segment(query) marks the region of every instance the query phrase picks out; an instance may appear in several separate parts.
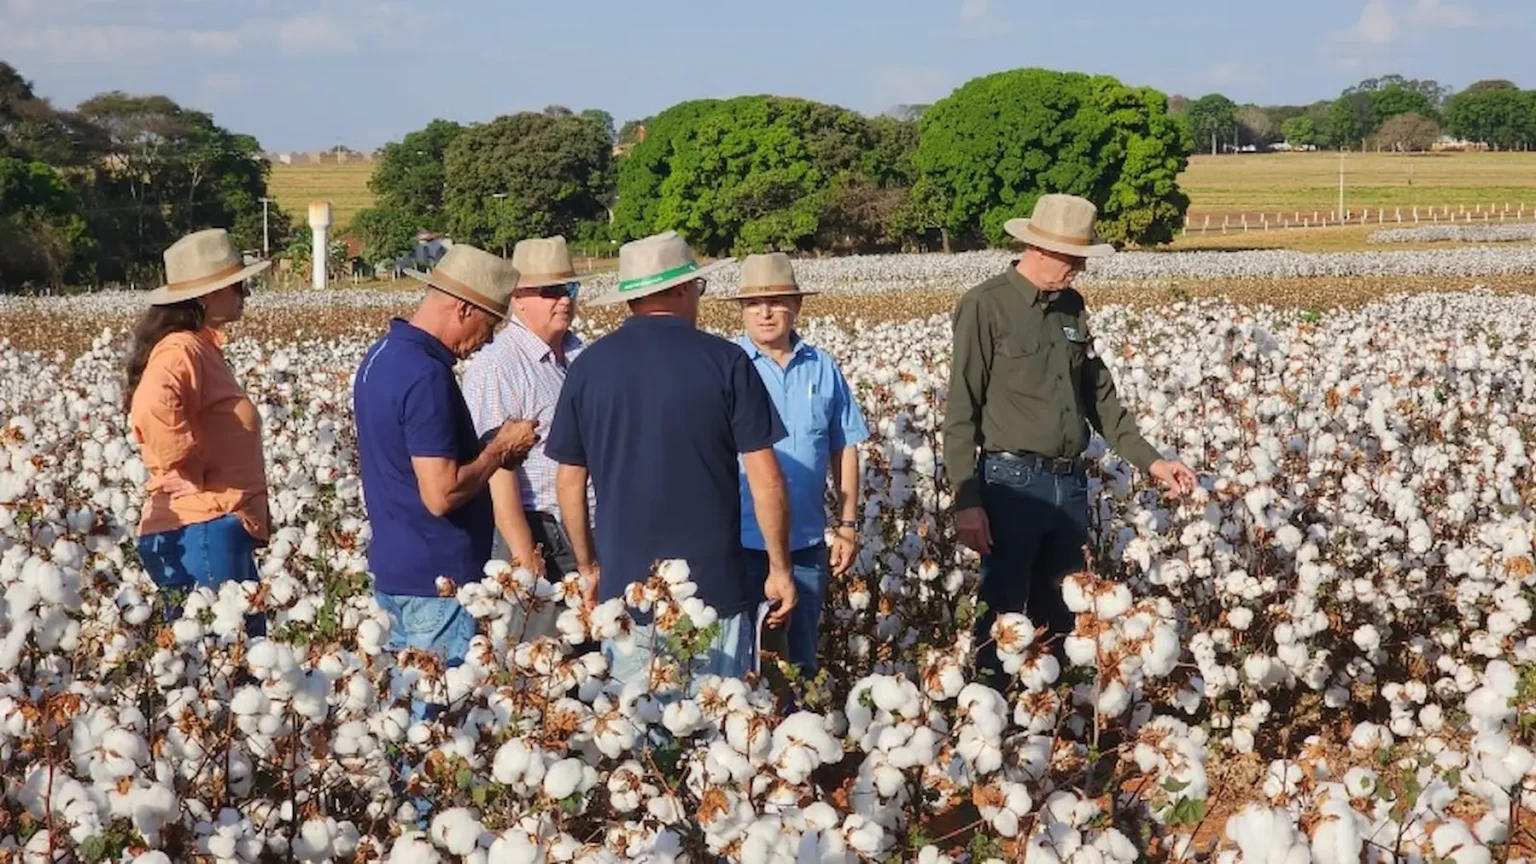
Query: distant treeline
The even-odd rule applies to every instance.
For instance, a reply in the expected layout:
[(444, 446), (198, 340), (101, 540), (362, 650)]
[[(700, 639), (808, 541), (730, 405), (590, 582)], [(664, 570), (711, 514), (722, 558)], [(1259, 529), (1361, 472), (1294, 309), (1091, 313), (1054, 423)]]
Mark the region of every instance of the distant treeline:
[[(773, 250), (819, 253), (974, 248), (1004, 243), (1003, 221), (1029, 212), (1040, 193), (1058, 191), (1084, 195), (1100, 205), (1103, 235), (1114, 243), (1157, 244), (1173, 239), (1190, 204), (1177, 181), (1191, 153), (1275, 147), (1422, 150), (1448, 135), (1499, 150), (1528, 149), (1536, 142), (1536, 94), (1506, 81), (1483, 81), (1455, 94), (1437, 83), (1393, 76), (1361, 82), (1332, 100), (1305, 106), (1241, 106), (1219, 93), (1190, 99), (1098, 75), (1021, 68), (971, 80), (935, 104), (902, 106), (874, 118), (835, 105), (768, 95), (687, 101), (617, 129), (608, 112), (551, 107), (467, 125), (441, 119), (382, 148), (369, 184), (377, 201), (340, 230), (360, 243), (364, 260), (376, 263), (410, 253), (423, 230), (498, 250), (524, 237), (561, 233), (592, 252), (664, 229), (677, 229), (707, 255)], [(67, 112), (51, 107), (12, 67), (0, 62), (0, 289), (60, 284), (158, 284), (161, 250), (179, 234), (211, 225), (228, 226), (246, 250), (263, 248), (262, 205), (270, 168), (256, 139), (222, 129), (205, 113), (182, 108), (166, 97), (105, 93)], [(309, 236), (272, 204), (267, 241), (272, 251), (307, 263)]]

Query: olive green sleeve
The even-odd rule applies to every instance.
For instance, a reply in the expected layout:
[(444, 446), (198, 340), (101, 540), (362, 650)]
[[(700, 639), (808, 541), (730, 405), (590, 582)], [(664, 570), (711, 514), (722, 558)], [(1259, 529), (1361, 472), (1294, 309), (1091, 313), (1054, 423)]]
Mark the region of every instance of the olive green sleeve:
[(1093, 356), (1084, 361), (1083, 373), (1084, 402), (1090, 406), (1089, 417), (1090, 423), (1106, 440), (1114, 451), (1143, 472), (1148, 471), (1151, 465), (1164, 457), (1141, 435), (1133, 416), (1121, 404), (1110, 370), (1100, 357)]
[(969, 294), (962, 298), (953, 317), (953, 345), (947, 405), (944, 426), (944, 453), (946, 476), (955, 496), (954, 505), (956, 510), (981, 506), (980, 482), (977, 476), (977, 450), (982, 442), (981, 425), (992, 361), (993, 342), (990, 316), (985, 315), (980, 295)]

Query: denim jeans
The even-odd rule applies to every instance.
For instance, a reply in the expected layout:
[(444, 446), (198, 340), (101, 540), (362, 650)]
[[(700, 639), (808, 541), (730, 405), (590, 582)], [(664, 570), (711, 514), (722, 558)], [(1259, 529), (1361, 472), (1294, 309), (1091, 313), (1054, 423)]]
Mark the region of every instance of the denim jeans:
[(1085, 567), (1084, 547), (1088, 542), (1087, 478), (1081, 466), (1069, 474), (1049, 474), (1039, 463), (987, 454), (982, 463), (982, 500), (989, 522), (992, 544), (991, 554), (982, 557), (979, 597), (988, 607), (976, 624), (976, 644), (985, 646), (979, 651), (978, 666), (1002, 674), (989, 631), (998, 613), (1024, 611), (1035, 626), (1048, 628), (1047, 638), (1055, 639), (1053, 649), (1060, 656), (1062, 639), (1071, 632), (1075, 618), (1062, 599), (1063, 578)]
[[(787, 637), (789, 662), (797, 666), (805, 678), (813, 677), (818, 669), (819, 625), (830, 577), (829, 549), (822, 543), (792, 551), (791, 556), (791, 575), (797, 590), (797, 603), (791, 611)], [(765, 582), (768, 575), (768, 555), (764, 550), (743, 549), (747, 579), (760, 583)]]
[[(750, 608), (732, 616), (718, 619), (718, 634), (704, 655), (694, 659), (688, 669), (690, 676), (687, 693), (690, 697), (696, 694), (696, 680), (703, 675), (715, 675), (740, 678), (757, 669), (756, 634), (756, 608)], [(634, 649), (628, 656), (621, 652), (610, 639), (602, 643), (602, 651), (609, 664), (610, 678), (626, 685), (632, 682), (644, 684), (650, 667), (654, 625), (636, 625), (632, 631)]]
[[(524, 510), (534, 544), (542, 547), (546, 580), (557, 587), (567, 574), (578, 571), (573, 549), (559, 519), (551, 514), (540, 511)], [(513, 610), (509, 633), (522, 635), (520, 641), (529, 642), (545, 636), (559, 638), (555, 624), (559, 613), (565, 607), (554, 604), (524, 620), (524, 611), (518, 607)], [(494, 535), (491, 560), (509, 561), (511, 557), (510, 548), (498, 529)], [(599, 650), (600, 646), (593, 640), (574, 646), (573, 650), (577, 655)]]
[[(162, 590), (187, 592), (204, 587), (216, 592), (225, 581), (260, 581), (254, 557), (256, 543), (235, 514), (227, 514), (208, 521), (139, 537), (136, 542), (139, 557), (152, 581)], [(264, 614), (247, 615), (247, 635), (266, 635), (266, 620)], [(181, 608), (167, 608), (168, 619), (179, 617)]]
[[(395, 653), (410, 648), (437, 654), (450, 668), (463, 664), (472, 639), (477, 631), (477, 622), (454, 597), (396, 595), (375, 591), (376, 603), (392, 616), (393, 622), (386, 650)], [(421, 720), (429, 716), (429, 708), (421, 699), (412, 697), (412, 721)]]

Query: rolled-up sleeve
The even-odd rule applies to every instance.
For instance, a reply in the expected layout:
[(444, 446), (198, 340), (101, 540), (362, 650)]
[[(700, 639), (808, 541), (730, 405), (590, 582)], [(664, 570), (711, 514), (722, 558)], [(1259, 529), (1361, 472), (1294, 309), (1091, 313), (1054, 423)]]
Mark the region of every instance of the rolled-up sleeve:
[(203, 467), (192, 419), (199, 410), (199, 384), (195, 364), (187, 349), (170, 343), (152, 353), (134, 397), (136, 426), (144, 447), (163, 470), (175, 470), (196, 484), (202, 481)]
[(982, 444), (982, 417), (990, 375), (993, 342), (990, 318), (983, 313), (981, 296), (972, 294), (962, 298), (953, 317), (953, 346), (947, 404), (944, 425), (944, 456), (947, 479), (954, 492), (956, 510), (981, 506), (982, 500), (977, 471), (977, 450)]

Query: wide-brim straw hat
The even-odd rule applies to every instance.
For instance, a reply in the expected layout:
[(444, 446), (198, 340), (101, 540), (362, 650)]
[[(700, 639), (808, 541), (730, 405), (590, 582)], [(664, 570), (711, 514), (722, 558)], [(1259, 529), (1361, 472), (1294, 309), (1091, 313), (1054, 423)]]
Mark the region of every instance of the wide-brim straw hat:
[(478, 248), (460, 243), (448, 250), (429, 273), (406, 269), (407, 275), (424, 282), (431, 287), (474, 305), (503, 319), (508, 317), (512, 294), (518, 285), (519, 272), (512, 262)]
[(1042, 196), (1037, 202), (1030, 218), (1009, 219), (1003, 229), (1014, 238), (1026, 244), (1076, 257), (1088, 258), (1112, 255), (1116, 251), (1114, 246), (1103, 242), (1093, 230), (1098, 210), (1093, 203), (1082, 197), (1055, 193)]
[(511, 259), (513, 265), (519, 271), (518, 288), (524, 289), (567, 284), (581, 281), (576, 273), (566, 240), (563, 236), (558, 235), (547, 238), (530, 238), (519, 241), (514, 247)]
[(266, 270), (271, 264), (271, 260), (260, 260), (248, 264), (225, 229), (213, 228), (186, 235), (167, 248), (163, 254), (167, 283), (147, 293), (147, 301), (152, 305), (167, 305), (207, 295), (224, 288), (244, 281)]
[(696, 261), (692, 251), (684, 239), (674, 231), (668, 231), (626, 243), (620, 248), (618, 282), (614, 289), (591, 301), (591, 305), (609, 305), (627, 302), (661, 292), (688, 281), (705, 276), (733, 262), (735, 258), (727, 258), (701, 265)]
[(803, 290), (799, 285), (789, 256), (781, 252), (749, 255), (741, 261), (737, 293), (717, 298), (721, 300), (745, 301), (754, 299), (796, 296), (812, 296), (820, 292)]

